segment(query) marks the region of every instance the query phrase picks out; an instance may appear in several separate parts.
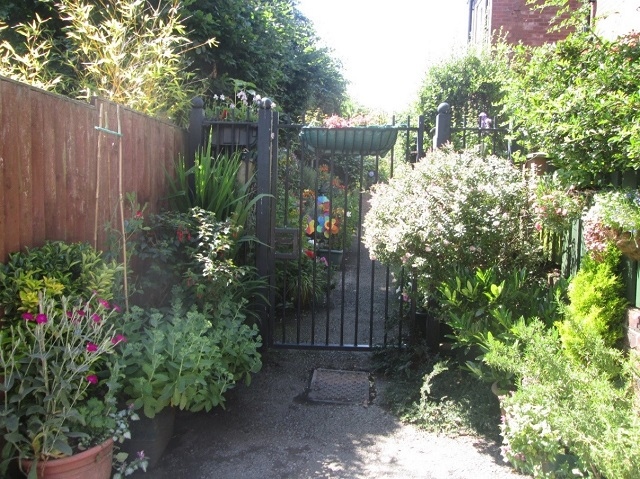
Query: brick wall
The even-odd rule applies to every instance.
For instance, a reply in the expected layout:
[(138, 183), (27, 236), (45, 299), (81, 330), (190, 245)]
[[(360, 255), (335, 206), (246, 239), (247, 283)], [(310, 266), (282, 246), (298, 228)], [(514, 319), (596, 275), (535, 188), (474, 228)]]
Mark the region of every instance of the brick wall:
[[(483, 31), (496, 33), (502, 31), (509, 43), (517, 43), (521, 42), (527, 45), (538, 46), (545, 43), (558, 41), (563, 39), (568, 35), (567, 31), (548, 33), (550, 23), (555, 14), (555, 9), (548, 8), (543, 11), (536, 10), (527, 4), (527, 0), (475, 0), (473, 7), (471, 41), (475, 43), (484, 43), (487, 38), (480, 38)], [(579, 5), (579, 0), (573, 0)]]

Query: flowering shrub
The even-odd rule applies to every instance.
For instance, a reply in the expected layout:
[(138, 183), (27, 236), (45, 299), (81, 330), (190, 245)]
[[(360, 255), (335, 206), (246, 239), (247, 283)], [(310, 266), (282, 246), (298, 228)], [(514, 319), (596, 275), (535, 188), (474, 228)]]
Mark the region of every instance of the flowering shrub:
[(585, 197), (579, 193), (573, 185), (568, 187), (563, 187), (556, 176), (546, 176), (537, 177), (534, 191), (531, 198), (532, 204), (532, 210), (534, 214), (535, 226), (537, 230), (546, 229), (561, 234), (565, 232), (571, 225), (573, 221), (579, 219), (585, 206), (586, 202)]
[[(71, 455), (80, 448), (98, 444), (115, 434), (116, 420), (115, 395), (120, 387), (118, 381), (118, 362), (115, 357), (116, 347), (127, 340), (118, 330), (114, 318), (119, 308), (95, 296), (88, 301), (81, 299), (76, 301), (63, 296), (60, 301), (42, 295), (38, 310), (22, 313), (23, 323), (13, 324), (10, 328), (0, 330), (0, 373), (3, 377), (4, 399), (1, 406), (0, 426), (6, 433), (4, 437), (20, 458), (45, 459)], [(92, 412), (98, 405), (101, 409), (100, 418)]]
[(191, 209), (186, 213), (169, 212), (150, 216), (147, 220), (148, 227), (139, 238), (136, 248), (138, 263), (136, 270), (144, 295), (134, 298), (141, 305), (160, 307), (168, 304), (172, 288), (180, 284), (190, 300), (199, 303), (205, 301), (215, 305), (222, 297), (233, 293), (238, 301), (251, 292), (247, 281), (253, 277), (253, 268), (236, 265), (233, 259), (241, 228), (232, 224), (231, 220), (219, 221), (213, 213), (197, 207)]
[(345, 119), (335, 114), (323, 120), (322, 126), (329, 128), (340, 128), (361, 126), (365, 126), (372, 123), (372, 117), (367, 115), (359, 114), (347, 119)]
[(388, 264), (403, 265), (414, 269), (421, 275), (427, 289), (449, 277), (455, 264), (461, 264), (473, 268), (495, 265), (505, 271), (519, 269), (535, 249), (528, 217), (523, 216), (527, 204), (528, 190), (519, 171), (507, 161), (494, 157), (480, 158), (468, 152), (458, 153), (448, 150), (432, 151), (414, 166), (400, 164), (394, 177), (386, 184), (373, 185), (370, 211), (365, 216), (363, 240), (372, 258)]
[(585, 245), (587, 249), (595, 255), (596, 259), (601, 256), (609, 243), (614, 242), (626, 253), (625, 247), (630, 246), (632, 250), (637, 249), (637, 241), (636, 236), (640, 229), (640, 194), (638, 190), (621, 189), (595, 193), (593, 204), (583, 217)]
[[(262, 95), (258, 94), (253, 83), (236, 79), (231, 79), (233, 90), (232, 95), (218, 94), (214, 94), (212, 107), (207, 116), (220, 120), (237, 121), (256, 121), (259, 107), (262, 100)], [(275, 102), (271, 102), (271, 107), (276, 108)]]

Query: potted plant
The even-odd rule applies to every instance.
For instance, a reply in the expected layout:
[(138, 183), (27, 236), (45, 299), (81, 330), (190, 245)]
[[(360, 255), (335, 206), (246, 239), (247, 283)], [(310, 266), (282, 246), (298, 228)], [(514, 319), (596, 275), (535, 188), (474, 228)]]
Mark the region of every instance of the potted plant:
[(347, 120), (337, 115), (333, 115), (323, 121), (320, 126), (311, 125), (303, 127), (300, 136), (304, 145), (309, 149), (316, 152), (331, 154), (338, 153), (368, 155), (384, 155), (395, 145), (398, 129), (391, 125), (371, 125), (371, 118), (363, 115), (357, 115)]
[(132, 307), (131, 312), (126, 315), (124, 331), (129, 339), (123, 349), (124, 367), (124, 400), (142, 413), (141, 422), (135, 425), (132, 434), (132, 441), (124, 446), (130, 453), (143, 449), (150, 460), (150, 468), (155, 465), (172, 437), (173, 421), (176, 409), (196, 412), (224, 405), (225, 393), (241, 380), (250, 381), (250, 374), (258, 371), (261, 366), (259, 348), (260, 342), (256, 327), (249, 327), (240, 309), (245, 305), (235, 303), (229, 296), (214, 309), (209, 305), (199, 308), (195, 305), (189, 308), (183, 305), (180, 291), (175, 287), (170, 307), (161, 309)]
[(578, 190), (574, 185), (564, 186), (557, 175), (543, 175), (534, 177), (532, 188), (532, 208), (536, 230), (540, 231), (544, 229), (559, 234), (564, 234), (571, 226), (574, 221), (579, 219), (586, 204), (586, 195)]
[(275, 276), (276, 280), (276, 308), (293, 308), (298, 306), (303, 309), (322, 303), (331, 284), (328, 272), (329, 260), (323, 256), (317, 256), (315, 252), (306, 248), (298, 260), (285, 260), (276, 262)]
[(128, 434), (127, 422), (130, 416), (128, 411), (117, 411), (115, 396), (119, 389), (119, 362), (116, 351), (126, 338), (119, 332), (115, 317), (119, 309), (96, 295), (88, 299), (63, 297), (56, 299), (42, 292), (37, 310), (23, 312), (21, 321), (0, 330), (0, 371), (3, 376), (2, 389), (4, 395), (0, 408), (0, 423), (6, 443), (3, 452), (4, 467), (15, 459), (30, 478), (64, 477), (69, 479), (106, 478), (111, 477), (114, 436), (122, 441)]
[(592, 252), (597, 260), (601, 256), (609, 243), (614, 243), (624, 255), (635, 261), (640, 260), (639, 234), (640, 230), (640, 191), (623, 188), (598, 192), (594, 194), (592, 205), (583, 216), (585, 245), (588, 251)]
[[(250, 147), (255, 146), (257, 139), (257, 122), (259, 106), (263, 97), (257, 93), (255, 84), (240, 79), (230, 79), (230, 86), (233, 91), (230, 95), (218, 94), (213, 94), (213, 103), (208, 109), (205, 115), (213, 124), (211, 143), (218, 146), (239, 146)], [(276, 104), (272, 102), (271, 107), (275, 108)]]

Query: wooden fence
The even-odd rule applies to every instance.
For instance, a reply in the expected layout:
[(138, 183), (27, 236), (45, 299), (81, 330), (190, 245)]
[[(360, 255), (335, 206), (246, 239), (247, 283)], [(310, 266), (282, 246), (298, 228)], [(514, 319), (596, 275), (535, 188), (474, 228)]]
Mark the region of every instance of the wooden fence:
[(116, 227), (120, 219), (118, 209), (121, 194), (135, 193), (140, 204), (148, 204), (147, 213), (158, 211), (166, 203), (167, 191), (165, 171), (172, 171), (172, 165), (179, 155), (186, 153), (187, 140), (186, 131), (168, 122), (152, 118), (109, 102), (97, 99), (90, 105), (0, 77), (0, 262), (6, 261), (9, 254), (23, 248), (41, 246), (46, 240), (86, 241), (103, 250), (106, 246), (105, 225), (109, 223)]

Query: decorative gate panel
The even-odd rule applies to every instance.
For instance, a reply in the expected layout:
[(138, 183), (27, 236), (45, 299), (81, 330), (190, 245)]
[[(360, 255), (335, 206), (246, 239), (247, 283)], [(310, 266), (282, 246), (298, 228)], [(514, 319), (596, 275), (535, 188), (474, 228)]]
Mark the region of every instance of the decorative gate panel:
[(396, 158), (394, 147), (398, 135), (407, 140), (411, 129), (385, 128), (306, 129), (296, 125), (280, 126), (278, 134), (277, 171), (274, 187), (276, 217), (273, 265), (274, 291), (269, 317), (269, 340), (271, 346), (342, 349), (365, 349), (390, 344), (402, 345), (406, 341), (409, 329), (404, 318), (408, 315), (409, 305), (400, 300), (398, 277), (386, 267), (371, 259), (362, 241), (362, 223), (367, 212), (372, 185), (391, 176)]

